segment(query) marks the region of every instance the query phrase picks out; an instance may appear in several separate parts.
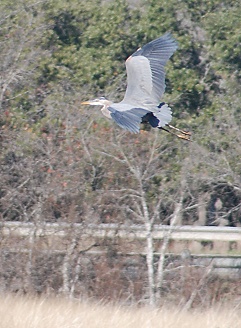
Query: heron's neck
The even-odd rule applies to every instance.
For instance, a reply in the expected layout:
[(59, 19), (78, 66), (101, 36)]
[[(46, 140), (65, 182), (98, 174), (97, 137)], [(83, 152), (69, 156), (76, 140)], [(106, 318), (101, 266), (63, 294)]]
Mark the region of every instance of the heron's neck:
[(101, 111), (103, 114), (105, 116), (109, 118), (111, 118), (110, 111), (108, 109), (108, 105), (104, 105), (101, 109)]

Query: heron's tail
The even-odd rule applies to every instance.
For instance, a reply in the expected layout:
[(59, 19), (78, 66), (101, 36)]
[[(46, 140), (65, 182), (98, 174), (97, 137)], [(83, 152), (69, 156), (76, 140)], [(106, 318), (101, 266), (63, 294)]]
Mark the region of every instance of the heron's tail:
[(165, 103), (163, 102), (159, 104), (158, 109), (157, 111), (153, 113), (154, 115), (159, 121), (158, 127), (162, 127), (168, 124), (172, 119), (172, 111), (170, 107)]

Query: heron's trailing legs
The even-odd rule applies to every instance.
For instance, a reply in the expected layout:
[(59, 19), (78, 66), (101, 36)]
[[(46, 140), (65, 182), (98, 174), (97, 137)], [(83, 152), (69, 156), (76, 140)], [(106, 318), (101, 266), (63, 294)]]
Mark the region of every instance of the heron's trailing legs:
[(165, 125), (169, 127), (169, 128), (179, 132), (182, 134), (177, 134), (172, 131), (166, 129), (162, 127), (159, 129), (161, 129), (173, 135), (174, 135), (179, 138), (189, 141), (191, 141), (190, 137), (191, 135), (191, 133), (186, 131), (181, 130), (181, 129), (175, 127), (168, 124)]
[(168, 124), (167, 125), (168, 127), (182, 133), (183, 134), (189, 136), (191, 136), (191, 133), (180, 129)]

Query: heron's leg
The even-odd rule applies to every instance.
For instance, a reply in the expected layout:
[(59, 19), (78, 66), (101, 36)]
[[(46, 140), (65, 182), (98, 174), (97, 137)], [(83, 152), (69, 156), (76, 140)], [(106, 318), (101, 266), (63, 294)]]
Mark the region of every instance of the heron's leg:
[(182, 133), (182, 134), (190, 136), (191, 134), (191, 133), (180, 129), (168, 124), (166, 124), (168, 127)]
[(163, 127), (157, 127), (161, 130), (163, 130), (171, 134), (176, 136), (177, 135), (173, 132), (168, 130)]
[[(190, 138), (190, 134), (187, 133), (186, 135), (180, 135), (173, 132), (164, 128), (165, 127), (159, 127), (159, 129), (163, 130), (181, 139), (188, 140), (186, 141), (191, 141)], [(177, 129), (178, 131), (180, 130), (178, 129)], [(168, 124), (167, 126), (169, 126)]]

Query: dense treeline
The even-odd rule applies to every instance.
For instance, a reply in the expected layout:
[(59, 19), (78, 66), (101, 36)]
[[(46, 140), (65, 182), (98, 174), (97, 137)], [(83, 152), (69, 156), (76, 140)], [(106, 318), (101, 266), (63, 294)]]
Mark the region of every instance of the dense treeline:
[[(139, 196), (144, 196), (150, 216), (158, 211), (157, 222), (169, 223), (177, 203), (181, 202), (180, 223), (215, 224), (235, 225), (240, 224), (240, 202), (241, 198), (240, 163), (241, 148), (240, 143), (240, 82), (241, 50), (240, 24), (241, 5), (236, 1), (159, 1), (153, 0), (135, 5), (120, 0), (112, 2), (96, 1), (81, 2), (77, 1), (25, 1), (14, 4), (9, 0), (1, 1), (1, 93), (0, 97), (1, 115), (1, 220), (34, 221), (38, 216), (47, 221), (65, 220), (107, 222), (132, 220), (141, 220), (143, 209)], [(136, 48), (166, 32), (171, 30), (180, 47), (167, 66), (167, 88), (164, 100), (171, 104), (174, 114), (173, 124), (192, 131), (193, 142), (188, 144), (163, 133), (145, 130), (139, 135), (129, 135), (101, 117), (97, 110), (81, 108), (80, 101), (101, 94), (119, 101), (124, 93), (126, 80), (124, 61)]]

